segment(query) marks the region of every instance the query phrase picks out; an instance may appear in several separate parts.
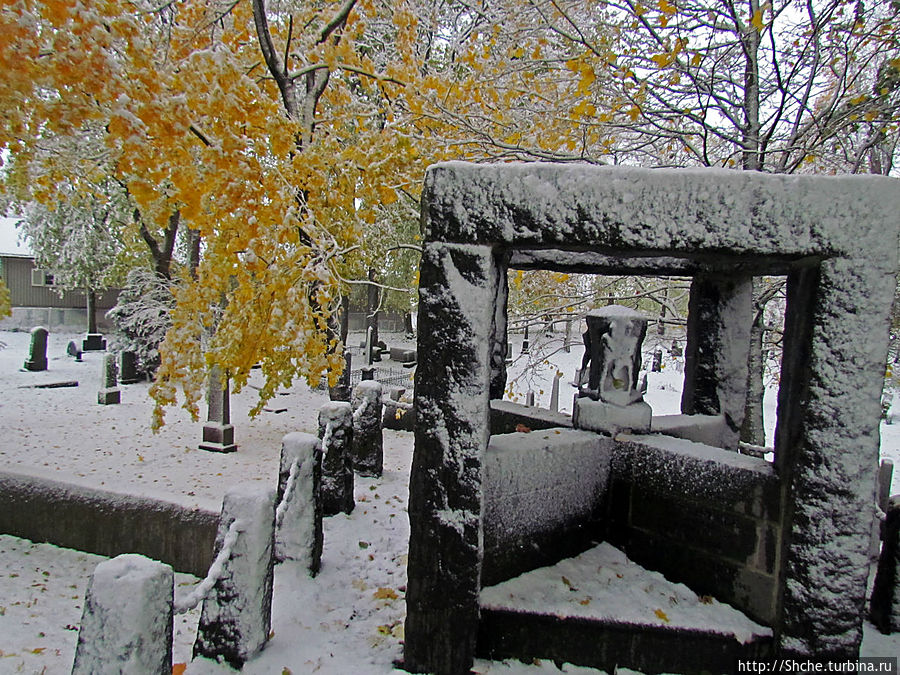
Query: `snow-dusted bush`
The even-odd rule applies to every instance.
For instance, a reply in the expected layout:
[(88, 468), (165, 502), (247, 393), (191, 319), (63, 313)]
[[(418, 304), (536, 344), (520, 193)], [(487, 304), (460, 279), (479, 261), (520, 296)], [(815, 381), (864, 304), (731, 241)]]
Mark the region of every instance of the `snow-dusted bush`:
[(123, 338), (116, 347), (122, 350), (130, 350), (136, 353), (138, 371), (151, 377), (161, 363), (158, 348), (171, 324), (170, 312), (174, 305), (173, 297), (170, 286), (171, 282), (149, 269), (137, 268), (129, 272), (126, 282), (119, 295), (117, 305), (106, 314)]

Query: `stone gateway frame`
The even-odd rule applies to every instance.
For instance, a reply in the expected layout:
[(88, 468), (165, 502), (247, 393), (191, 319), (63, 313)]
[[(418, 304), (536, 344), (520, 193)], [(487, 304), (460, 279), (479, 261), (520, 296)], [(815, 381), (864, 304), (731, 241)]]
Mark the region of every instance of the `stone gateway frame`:
[(415, 449), (410, 486), (410, 536), (404, 664), (412, 672), (465, 673), (472, 667), (479, 627), (483, 537), (483, 460), (489, 441), (490, 399), (501, 398), (505, 383), (507, 270), (529, 268), (608, 274), (692, 275), (682, 412), (723, 416), (727, 429), (725, 445), (737, 443), (745, 400), (752, 276), (786, 275), (787, 297), (782, 375), (778, 398), (774, 475), (779, 509), (774, 531), (772, 624), (775, 649), (781, 655), (856, 656), (860, 644), (878, 459), (880, 399), (898, 254), (900, 191), (892, 178), (787, 176), (718, 169), (654, 169), (547, 164), (480, 165), (452, 162), (429, 167), (422, 199), (423, 255), (421, 261), (418, 352), (421, 356), (415, 384)]

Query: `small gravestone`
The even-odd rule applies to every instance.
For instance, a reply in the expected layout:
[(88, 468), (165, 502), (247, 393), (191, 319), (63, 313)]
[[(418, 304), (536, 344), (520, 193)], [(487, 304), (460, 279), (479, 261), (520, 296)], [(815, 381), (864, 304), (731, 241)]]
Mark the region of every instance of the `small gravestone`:
[(353, 411), (353, 429), (352, 460), (354, 469), (363, 476), (381, 477), (383, 469), (382, 402), (382, 385), (376, 381), (362, 381), (354, 388), (351, 400)]
[(673, 357), (679, 357), (683, 356), (683, 349), (679, 342), (673, 340), (670, 352)]
[(121, 384), (132, 384), (141, 380), (137, 370), (137, 361), (135, 352), (126, 350), (120, 353), (120, 378), (119, 380)]
[(573, 414), (573, 425), (577, 428), (614, 434), (626, 428), (636, 433), (649, 432), (652, 411), (643, 398), (646, 388), (646, 375), (639, 384), (639, 372), (641, 361), (641, 346), (647, 330), (647, 318), (637, 311), (617, 305), (610, 305), (587, 313), (588, 330), (585, 334), (586, 352)]
[(104, 354), (101, 366), (101, 387), (98, 393), (98, 403), (103, 405), (114, 404), (119, 404), (121, 395), (117, 385), (117, 380), (118, 370), (116, 360), (114, 354)]
[(558, 412), (559, 408), (559, 400), (560, 380), (563, 373), (557, 372), (554, 376), (552, 383), (550, 402), (550, 410), (553, 412)]
[(333, 401), (322, 406), (319, 411), (318, 420), (318, 435), (322, 442), (322, 505), (323, 515), (330, 516), (341, 512), (349, 514), (353, 511), (355, 505), (354, 496), (354, 477), (352, 461), (353, 423), (353, 411), (351, 403)]
[(68, 342), (67, 349), (67, 355), (74, 357), (77, 362), (82, 362), (82, 350), (78, 348), (77, 343), (73, 340)]
[(529, 352), (530, 345), (529, 336), (529, 328), (527, 324), (524, 330), (524, 337), (521, 350), (521, 353), (524, 354)]
[(535, 393), (533, 390), (529, 390), (526, 394), (526, 401), (525, 405), (528, 407), (535, 407)]
[(234, 428), (230, 421), (230, 396), (227, 376), (223, 384), (218, 367), (213, 367), (210, 371), (209, 376), (207, 400), (208, 406), (208, 419), (203, 428), (202, 441), (199, 447), (202, 450), (227, 453), (236, 451), (237, 447), (234, 441)]
[(651, 372), (662, 372), (662, 359), (663, 355), (662, 350), (658, 348), (653, 353), (651, 369)]
[(96, 675), (118, 673), (170, 673), (172, 668), (173, 610), (173, 572), (171, 566), (134, 554), (124, 554), (98, 564), (88, 585), (72, 671), (72, 675)]
[(48, 330), (41, 326), (31, 329), (31, 338), (28, 358), (24, 363), (24, 368), (29, 371), (42, 371), (47, 370), (47, 358)]
[(369, 366), (361, 368), (361, 380), (366, 381), (370, 381), (375, 379), (375, 368), (372, 366)]
[(82, 351), (86, 352), (89, 351), (106, 351), (106, 341), (100, 333), (87, 333), (84, 340), (82, 342)]
[(216, 537), (215, 550), (217, 556), (227, 544), (233, 526), (237, 536), (231, 545), (231, 551), (223, 565), (221, 574), (204, 600), (193, 655), (222, 660), (238, 669), (264, 646), (269, 637), (271, 626), (271, 612), (274, 566), (275, 489), (247, 484), (232, 487), (225, 494)]

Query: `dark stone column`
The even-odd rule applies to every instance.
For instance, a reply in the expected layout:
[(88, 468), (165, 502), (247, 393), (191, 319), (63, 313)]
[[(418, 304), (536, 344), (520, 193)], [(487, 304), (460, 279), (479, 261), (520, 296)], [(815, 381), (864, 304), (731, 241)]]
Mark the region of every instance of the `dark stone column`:
[(481, 561), (482, 461), (489, 437), (489, 386), (491, 379), (492, 335), (496, 335), (496, 314), (493, 306), (501, 276), (491, 247), (430, 243), (425, 246), (420, 269), (418, 353), (428, 355), (418, 366), (415, 390), (415, 450), (410, 481), (410, 534), (404, 664), (409, 671), (453, 675), (470, 672), (478, 626)]
[(783, 622), (776, 636), (781, 655), (855, 660), (861, 642), (878, 465), (880, 402), (889, 324), (888, 312), (895, 288), (894, 276), (868, 261), (836, 258), (823, 261), (818, 272), (811, 268), (789, 275), (785, 344), (798, 341), (785, 355), (784, 378), (779, 393), (779, 418), (775, 449), (783, 483), (785, 544), (782, 550), (783, 597), (782, 602)]
[(745, 407), (752, 299), (752, 277), (740, 276), (727, 277), (699, 273), (692, 280), (687, 327), (687, 346), (685, 352), (685, 373), (681, 407), (683, 414), (724, 415), (727, 426), (733, 433), (733, 442), (729, 443), (729, 449), (737, 449)]

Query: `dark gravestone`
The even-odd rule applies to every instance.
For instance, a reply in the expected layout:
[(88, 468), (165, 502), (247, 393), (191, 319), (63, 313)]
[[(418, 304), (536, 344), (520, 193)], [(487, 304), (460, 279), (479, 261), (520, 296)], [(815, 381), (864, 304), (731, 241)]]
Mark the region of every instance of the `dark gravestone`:
[(651, 372), (661, 372), (662, 368), (662, 359), (663, 355), (662, 350), (658, 348), (654, 351), (653, 355), (651, 368)]
[(137, 371), (137, 361), (135, 352), (131, 351), (122, 351), (120, 355), (120, 378), (119, 380), (121, 384), (132, 384), (139, 381), (140, 377)]
[(82, 351), (86, 352), (89, 351), (106, 351), (106, 340), (102, 338), (102, 334), (96, 333), (87, 333), (85, 338), (82, 342)]
[(47, 351), (48, 335), (49, 331), (43, 327), (39, 326), (32, 329), (29, 355), (28, 359), (24, 362), (24, 368), (29, 371), (42, 371), (47, 370)]
[(67, 355), (74, 357), (76, 361), (81, 362), (82, 360), (82, 350), (78, 348), (77, 344), (74, 340), (68, 342), (67, 349)]
[(222, 382), (219, 369), (215, 367), (210, 370), (207, 399), (208, 405), (208, 420), (204, 426), (200, 449), (215, 452), (232, 452), (238, 450), (234, 440), (234, 428), (230, 421), (230, 397), (228, 379)]

